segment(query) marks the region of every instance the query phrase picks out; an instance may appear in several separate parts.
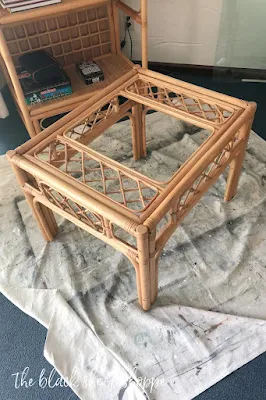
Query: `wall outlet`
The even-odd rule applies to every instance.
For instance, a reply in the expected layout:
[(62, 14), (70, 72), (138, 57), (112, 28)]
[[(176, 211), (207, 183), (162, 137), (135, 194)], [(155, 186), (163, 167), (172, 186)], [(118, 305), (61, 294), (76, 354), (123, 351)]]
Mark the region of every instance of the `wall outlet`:
[(135, 30), (135, 21), (130, 18), (132, 17), (127, 16), (126, 19), (126, 24), (128, 24), (128, 27), (131, 32), (134, 32)]

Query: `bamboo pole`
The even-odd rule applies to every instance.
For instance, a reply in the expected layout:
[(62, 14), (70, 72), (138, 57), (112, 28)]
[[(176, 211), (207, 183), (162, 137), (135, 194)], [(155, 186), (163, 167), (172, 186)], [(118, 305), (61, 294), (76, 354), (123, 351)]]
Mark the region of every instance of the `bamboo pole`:
[(147, 0), (141, 0), (141, 27), (142, 47), (142, 67), (144, 68), (148, 68), (148, 45), (147, 26)]
[(119, 0), (112, 0), (113, 19), (114, 23), (115, 38), (116, 48), (116, 53), (118, 54), (122, 53), (121, 50), (121, 46), (120, 41), (121, 43), (120, 35), (119, 18), (118, 14), (117, 1)]
[(151, 291), (151, 304), (153, 304), (157, 296), (158, 292), (158, 261), (157, 263), (155, 258), (156, 250), (156, 230), (152, 230), (154, 231), (149, 231), (149, 250), (150, 270)]
[(146, 142), (146, 131), (144, 126), (143, 125), (143, 119), (142, 121), (143, 113), (143, 106), (142, 104), (138, 104), (138, 115), (139, 133), (139, 138), (140, 156), (142, 157), (146, 157), (147, 153)]
[[(233, 159), (230, 165), (229, 174), (227, 180), (227, 184), (225, 193), (224, 197), (224, 201), (228, 202), (235, 196), (240, 176), (243, 163), (245, 157), (247, 144), (251, 128), (253, 123), (254, 116), (244, 125), (240, 128), (239, 139), (243, 141), (242, 151)], [(254, 105), (254, 115), (256, 109)]]
[(132, 138), (132, 145), (133, 157), (135, 161), (139, 160), (140, 158), (139, 145), (138, 141), (139, 133), (139, 125), (137, 120), (136, 109), (137, 105), (135, 104), (132, 108), (131, 126)]
[(116, 40), (116, 34), (114, 16), (114, 12), (112, 4), (112, 1), (108, 3), (108, 11), (110, 30), (111, 46), (111, 50), (113, 54), (119, 54), (117, 53)]
[(149, 244), (148, 229), (144, 225), (140, 225), (137, 229), (137, 245), (139, 257), (139, 270), (141, 286), (141, 304), (140, 304), (145, 311), (149, 310), (151, 305), (151, 289), (149, 263)]
[(39, 120), (36, 120), (32, 121), (36, 134), (39, 134), (41, 132), (41, 128), (40, 125)]
[(35, 198), (31, 196), (27, 193), (24, 191), (25, 196), (28, 202), (31, 206), (31, 207), (34, 211), (33, 213), (37, 222), (42, 229), (41, 230), (46, 234), (43, 234), (45, 240), (50, 241), (52, 241), (57, 232), (57, 224), (54, 216), (51, 210), (45, 206), (41, 204), (35, 202)]
[(112, 238), (113, 236), (111, 232), (110, 221), (106, 218), (104, 216), (103, 221), (103, 222), (105, 234), (108, 238)]
[(146, 157), (147, 155), (147, 148), (146, 131), (146, 114), (147, 112), (143, 106), (142, 105), (141, 120), (141, 125), (142, 139), (143, 157)]
[(25, 191), (25, 185), (28, 181), (28, 177), (25, 171), (21, 169), (14, 163), (13, 163), (12, 159), (15, 155), (15, 151), (11, 150), (7, 152), (7, 157), (10, 163), (14, 173), (19, 183), (29, 205), (32, 211), (33, 215), (36, 220), (40, 230), (45, 240), (52, 241), (57, 231), (57, 224), (53, 214), (50, 210), (45, 207), (36, 207), (34, 203), (34, 197), (30, 194)]
[(137, 293), (138, 297), (138, 301), (141, 307), (142, 307), (142, 296), (141, 281), (139, 269), (139, 265), (140, 264), (136, 263), (133, 265), (135, 266), (136, 278)]
[(142, 126), (142, 105), (140, 104), (135, 104), (132, 108), (132, 115), (133, 119), (132, 130), (132, 134), (133, 150), (134, 160), (138, 160), (143, 157), (146, 152), (146, 145), (144, 149), (143, 147), (144, 143), (143, 145)]

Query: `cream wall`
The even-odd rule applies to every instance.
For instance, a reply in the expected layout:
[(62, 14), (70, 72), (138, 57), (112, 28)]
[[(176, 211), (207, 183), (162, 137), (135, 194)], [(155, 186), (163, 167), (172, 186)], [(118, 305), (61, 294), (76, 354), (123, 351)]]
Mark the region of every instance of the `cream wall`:
[[(223, 0), (148, 0), (148, 37), (149, 59), (151, 61), (187, 64), (214, 65), (216, 56), (216, 50)], [(132, 30), (133, 44), (133, 59), (140, 60), (141, 56), (140, 49), (140, 30), (137, 24), (133, 22)], [(124, 0), (128, 5), (137, 10), (139, 9), (139, 0)], [(121, 38), (124, 34), (124, 27), (121, 23)], [(129, 55), (129, 44), (124, 52)]]
[(223, 9), (220, 26), (216, 59), (219, 66), (227, 66), (243, 68), (251, 68), (266, 69), (266, 4), (265, 0), (223, 0)]

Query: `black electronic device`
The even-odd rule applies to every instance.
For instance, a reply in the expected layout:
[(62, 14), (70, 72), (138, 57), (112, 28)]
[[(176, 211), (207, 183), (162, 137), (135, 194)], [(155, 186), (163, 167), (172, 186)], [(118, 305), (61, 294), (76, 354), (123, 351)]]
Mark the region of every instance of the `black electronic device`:
[(104, 74), (100, 67), (92, 60), (88, 60), (77, 64), (77, 68), (80, 75), (87, 85), (99, 82), (104, 80)]
[(62, 75), (62, 68), (58, 62), (48, 53), (42, 50), (38, 50), (33, 52), (27, 53), (19, 57), (20, 64), (24, 70), (31, 74), (31, 79), (37, 84), (48, 85), (60, 79)]

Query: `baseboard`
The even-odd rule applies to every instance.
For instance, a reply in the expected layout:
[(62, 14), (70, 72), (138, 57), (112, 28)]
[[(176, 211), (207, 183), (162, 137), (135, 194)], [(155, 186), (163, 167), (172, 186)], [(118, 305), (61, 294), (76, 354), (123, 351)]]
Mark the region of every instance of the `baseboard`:
[[(237, 79), (266, 79), (266, 69), (258, 69), (242, 68), (228, 67), (212, 66), (204, 65), (182, 64), (175, 63), (155, 62), (149, 62), (149, 68), (153, 70), (158, 71), (165, 70), (171, 72), (178, 72), (191, 74), (196, 75), (214, 76), (229, 77), (233, 77)], [(139, 61), (133, 61), (138, 64), (142, 63)]]

